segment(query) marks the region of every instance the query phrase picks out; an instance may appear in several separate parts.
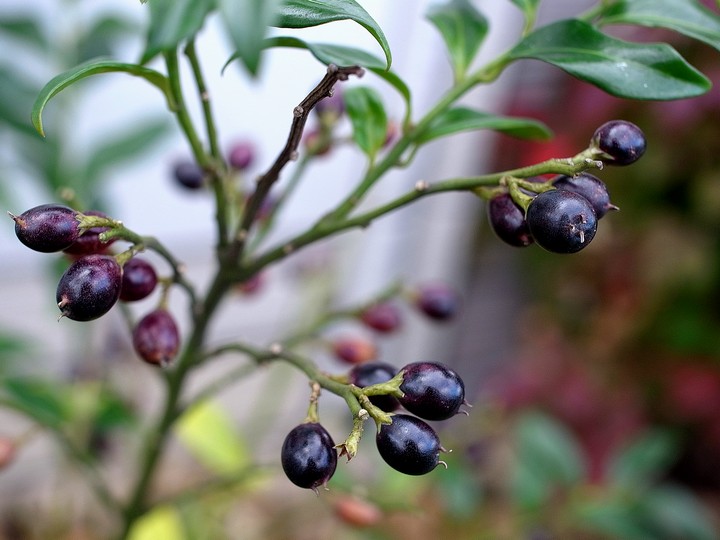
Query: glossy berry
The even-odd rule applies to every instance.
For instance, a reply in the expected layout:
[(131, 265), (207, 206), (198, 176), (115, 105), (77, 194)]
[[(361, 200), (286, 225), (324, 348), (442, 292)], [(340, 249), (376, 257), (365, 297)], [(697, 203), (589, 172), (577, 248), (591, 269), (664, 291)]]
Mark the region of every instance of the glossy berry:
[(457, 414), (460, 408), (465, 402), (465, 394), (464, 383), (457, 373), (443, 364), (428, 362), (419, 362), (409, 364), (402, 368), (403, 381), (399, 389), (406, 395), (398, 400), (410, 412), (427, 420), (445, 420)]
[(143, 299), (150, 295), (156, 287), (158, 280), (156, 272), (152, 265), (142, 258), (134, 257), (126, 262), (123, 268), (123, 275), (120, 296), (120, 300), (127, 302), (136, 301)]
[(640, 128), (633, 123), (621, 120), (614, 120), (605, 123), (596, 130), (591, 140), (591, 145), (603, 153), (608, 164), (617, 165), (629, 165), (638, 160), (644, 153), (646, 149), (646, 139)]
[(57, 252), (67, 248), (77, 240), (80, 235), (78, 216), (78, 212), (68, 207), (56, 204), (45, 204), (30, 209), (17, 216), (10, 214), (11, 218), (15, 221), (15, 232), (18, 239), (26, 246), (36, 251), (46, 253)]
[(96, 254), (83, 257), (73, 262), (61, 277), (56, 290), (56, 300), (63, 317), (78, 321), (87, 321), (95, 319), (107, 313), (118, 300), (122, 281), (122, 269), (113, 256)]
[(173, 168), (173, 176), (179, 186), (189, 190), (196, 190), (200, 189), (204, 186), (205, 180), (203, 170), (193, 161), (187, 160), (177, 161)]
[(591, 204), (595, 212), (597, 219), (601, 218), (610, 210), (617, 210), (617, 207), (610, 202), (610, 197), (605, 183), (594, 175), (587, 173), (581, 173), (575, 176), (568, 176), (562, 175), (552, 181), (553, 185), (558, 189), (571, 191), (585, 197)]
[(289, 432), (284, 441), (281, 451), (281, 461), (283, 470), (290, 481), (302, 488), (317, 490), (318, 486), (326, 485), (335, 472), (337, 461), (337, 452), (333, 441), (330, 435), (324, 427), (318, 423), (308, 422), (297, 426)]
[(530, 245), (534, 242), (522, 209), (514, 202), (509, 194), (507, 193), (494, 197), (488, 202), (488, 218), (492, 229), (499, 239), (512, 246), (517, 247), (526, 247)]
[(402, 323), (402, 317), (398, 307), (391, 303), (387, 302), (382, 302), (371, 305), (360, 313), (360, 320), (367, 326), (372, 329), (382, 333), (390, 333), (398, 329)]
[(455, 290), (445, 284), (439, 283), (433, 284), (426, 284), (419, 287), (416, 294), (415, 303), (416, 307), (423, 313), (430, 318), (437, 321), (445, 321), (453, 318), (459, 309), (460, 299)]
[(404, 414), (397, 414), (392, 417), (392, 423), (388, 425), (382, 425), (376, 436), (376, 445), (381, 456), (388, 465), (399, 472), (410, 475), (423, 475), (433, 470), (439, 464), (439, 454), (441, 447), (437, 434), (427, 423), (415, 417)]
[[(107, 249), (116, 239), (111, 239), (107, 242), (100, 241), (100, 234), (108, 230), (108, 227), (94, 227), (87, 230), (79, 236), (75, 242), (63, 250), (66, 254), (77, 256), (105, 253)], [(95, 216), (107, 218), (108, 216), (101, 211), (90, 210), (82, 213), (89, 216)]]
[(255, 156), (255, 146), (248, 141), (242, 141), (235, 144), (230, 148), (227, 159), (230, 166), (234, 169), (242, 171), (250, 167), (250, 165), (254, 162)]
[(586, 247), (594, 237), (597, 229), (597, 219), (591, 203), (582, 196), (570, 191), (555, 189), (538, 194), (528, 207), (527, 216), (528, 225), (535, 242), (543, 248), (554, 253), (574, 253)]
[[(375, 384), (386, 382), (393, 378), (397, 373), (397, 369), (393, 366), (389, 364), (381, 362), (371, 362), (357, 365), (352, 368), (349, 373), (349, 382), (361, 388)], [(391, 412), (399, 408), (400, 404), (398, 400), (394, 396), (388, 395), (378, 395), (369, 397), (371, 403), (386, 412)]]
[(136, 352), (145, 362), (163, 367), (169, 364), (176, 356), (179, 349), (180, 341), (179, 331), (174, 319), (167, 310), (160, 308), (145, 315), (136, 325), (133, 331), (132, 338), (133, 347)]
[(359, 337), (343, 337), (335, 340), (331, 345), (333, 353), (338, 359), (350, 364), (361, 364), (371, 361), (377, 357), (377, 349), (374, 343), (370, 340)]

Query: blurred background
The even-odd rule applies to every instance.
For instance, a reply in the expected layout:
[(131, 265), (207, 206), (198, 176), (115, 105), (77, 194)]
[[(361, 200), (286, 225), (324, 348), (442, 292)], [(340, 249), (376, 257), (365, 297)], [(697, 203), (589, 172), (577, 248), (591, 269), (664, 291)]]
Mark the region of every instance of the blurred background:
[[(409, 291), (424, 283), (448, 283), (462, 298), (458, 317), (443, 323), (428, 320), (406, 299), (396, 300), (404, 319), (401, 331), (382, 336), (350, 320), (334, 326), (302, 350), (333, 374), (349, 369), (332, 352), (333, 339), (350, 336), (373, 344), (378, 359), (400, 367), (412, 361), (440, 361), (458, 370), (466, 384), (471, 415), (435, 425), (446, 448), (449, 467), (421, 478), (402, 476), (383, 465), (368, 435), (351, 464), (340, 463), (328, 491), (317, 496), (291, 486), (279, 468), (279, 448), (286, 433), (303, 418), (308, 394), (305, 378), (282, 364), (251, 371), (178, 428), (153, 490), (160, 509), (150, 515), (165, 538), (532, 539), (710, 539), (718, 537), (720, 474), (720, 99), (717, 51), (661, 31), (616, 29), (617, 35), (630, 40), (669, 41), (717, 84), (705, 97), (668, 103), (624, 103), (547, 66), (525, 62), (513, 66), (495, 85), (473, 92), (465, 101), (478, 109), (539, 118), (556, 132), (550, 143), (529, 143), (484, 133), (460, 135), (428, 145), (409, 168), (393, 171), (370, 193), (369, 206), (405, 192), (417, 182), (483, 173), (571, 155), (585, 148), (597, 125), (619, 117), (639, 124), (649, 140), (646, 156), (633, 167), (601, 171), (618, 211), (604, 218), (592, 245), (571, 257), (506, 246), (488, 228), (484, 202), (468, 194), (447, 194), (423, 200), (370, 226), (309, 248), (266, 272), (260, 289), (228, 300), (210, 338), (217, 344), (241, 338), (264, 347), (324, 312), (363, 303), (400, 280)], [(92, 77), (55, 97), (45, 112), (46, 140), (35, 134), (28, 119), (36, 93), (53, 76), (87, 59), (105, 54), (130, 63), (140, 57), (146, 17), (140, 2), (69, 0), (5, 0), (0, 8), (0, 202), (14, 214), (44, 202), (68, 200), (107, 212), (138, 232), (157, 236), (188, 266), (188, 274), (202, 288), (213, 271), (213, 202), (211, 193), (184, 190), (172, 180), (172, 165), (191, 155), (158, 94), (135, 78), (114, 74)], [(160, 399), (157, 374), (133, 356), (123, 315), (114, 312), (90, 325), (56, 320), (55, 284), (68, 261), (28, 251), (16, 241), (10, 219), (0, 231), (0, 349), (1, 404), (14, 400), (62, 425), (70, 440), (87, 449), (116, 492), (123, 494), (141, 436)], [(17, 453), (0, 471), (0, 538), (102, 538), (109, 519), (57, 439), (18, 413), (0, 409), (0, 439), (16, 442)], [(266, 54), (260, 78), (250, 81), (237, 64), (220, 74), (231, 50), (212, 17), (197, 41), (225, 149), (246, 140), (256, 147), (256, 160), (241, 181), (250, 183), (270, 164), (286, 139), (292, 109), (323, 75), (324, 68), (302, 51), (274, 50)], [(385, 31), (394, 53), (394, 69), (412, 87), (415, 110), (426, 110), (453, 80), (440, 38), (423, 17), (431, 1), (362, 2)], [(268, 239), (268, 245), (301, 230), (345, 195), (363, 172), (363, 156), (345, 144), (315, 161)], [(491, 30), (478, 61), (491, 59), (512, 44), (522, 27), (521, 13), (509, 2), (474, 2), (490, 20)], [(355, 25), (341, 22), (301, 32), (305, 39), (348, 44), (377, 52), (373, 40)], [(338, 441), (351, 427), (344, 403), (329, 394), (321, 400), (322, 419)], [(224, 356), (196, 373), (191, 391), (233, 373), (245, 359)], [(589, 2), (545, 2), (540, 19), (550, 20), (580, 12)], [(401, 119), (401, 101), (370, 73), (361, 81), (382, 92), (390, 118)], [(174, 494), (219, 475), (231, 480), (186, 498)], [(170, 303), (185, 327), (183, 297), (173, 293)], [(134, 316), (153, 308), (156, 296), (129, 308)]]

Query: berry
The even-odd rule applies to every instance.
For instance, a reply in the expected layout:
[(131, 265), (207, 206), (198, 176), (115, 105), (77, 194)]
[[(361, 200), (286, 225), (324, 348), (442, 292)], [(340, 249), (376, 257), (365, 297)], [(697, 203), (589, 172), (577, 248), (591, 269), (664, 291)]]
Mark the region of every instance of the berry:
[(157, 275), (152, 265), (142, 258), (134, 257), (126, 262), (123, 268), (123, 275), (120, 296), (120, 300), (127, 302), (140, 300), (145, 298), (151, 294), (155, 288), (158, 282)]
[(175, 357), (179, 349), (180, 340), (179, 331), (172, 315), (166, 309), (160, 308), (147, 314), (138, 322), (133, 331), (132, 338), (133, 346), (137, 354), (148, 363), (163, 367), (169, 364)]
[[(107, 249), (115, 240), (114, 237), (107, 242), (103, 242), (99, 239), (100, 234), (108, 230), (108, 227), (92, 227), (79, 236), (75, 242), (63, 250), (66, 254), (78, 256), (82, 256), (86, 255), (104, 253)], [(101, 211), (90, 210), (86, 212), (82, 212), (86, 215), (102, 217), (107, 218), (108, 216)]]
[(173, 171), (174, 178), (181, 187), (191, 190), (198, 190), (204, 186), (205, 180), (203, 170), (195, 162), (188, 160), (178, 161), (174, 166)]
[(14, 460), (16, 456), (18, 448), (17, 444), (14, 440), (7, 437), (0, 437), (0, 471), (4, 469), (10, 465)]
[(67, 248), (77, 240), (80, 235), (78, 216), (78, 212), (68, 207), (56, 204), (45, 204), (30, 209), (17, 216), (10, 214), (11, 218), (15, 221), (15, 232), (18, 239), (26, 246), (36, 251), (46, 253), (57, 252)]
[(248, 141), (242, 141), (233, 145), (229, 151), (228, 156), (228, 163), (233, 168), (240, 171), (248, 169), (255, 159), (255, 148), (253, 144)]
[(297, 426), (289, 432), (284, 441), (281, 452), (281, 459), (282, 467), (289, 480), (299, 487), (315, 490), (322, 485), (326, 485), (335, 472), (337, 461), (337, 452), (333, 441), (330, 435), (324, 427), (318, 423), (308, 422)]
[(382, 425), (376, 436), (376, 445), (381, 456), (388, 465), (399, 472), (410, 475), (423, 475), (433, 470), (439, 464), (439, 453), (441, 448), (438, 436), (428, 424), (418, 418), (404, 414), (397, 414), (392, 417), (392, 423), (388, 425)]
[(464, 383), (457, 373), (443, 364), (428, 362), (419, 362), (409, 364), (402, 368), (403, 381), (399, 389), (406, 395), (398, 400), (410, 412), (422, 418), (429, 420), (445, 420), (457, 414), (460, 408), (465, 402), (465, 396)]
[(236, 288), (237, 292), (244, 295), (249, 296), (253, 295), (261, 291), (265, 284), (266, 280), (266, 274), (262, 272), (258, 272), (246, 280), (239, 283)]
[(329, 123), (333, 123), (339, 119), (345, 112), (345, 105), (343, 96), (339, 86), (336, 86), (331, 95), (319, 101), (315, 106), (314, 111), (323, 121), (328, 121)]
[(358, 337), (346, 337), (335, 340), (332, 344), (332, 349), (335, 356), (339, 359), (349, 364), (361, 364), (375, 359), (377, 355), (377, 349), (374, 343), (368, 340)]
[(597, 219), (591, 203), (582, 196), (570, 191), (555, 189), (538, 194), (529, 205), (527, 213), (527, 220), (530, 231), (536, 243), (546, 250), (557, 253), (574, 253), (586, 247), (594, 237), (597, 229)]
[(506, 193), (492, 198), (489, 202), (488, 207), (488, 216), (491, 227), (494, 232), (501, 240), (510, 245), (516, 247), (526, 247), (534, 242), (526, 221), (523, 211), (512, 199), (510, 195)]
[[(361, 388), (375, 384), (386, 382), (393, 378), (397, 374), (397, 369), (392, 365), (380, 362), (371, 362), (354, 366), (349, 373), (349, 382)], [(388, 395), (378, 395), (369, 397), (371, 403), (386, 412), (391, 412), (399, 408), (400, 404), (398, 400), (394, 396)]]
[(113, 256), (96, 254), (83, 257), (74, 262), (61, 277), (57, 287), (56, 296), (57, 304), (63, 316), (78, 321), (87, 321), (95, 319), (107, 313), (118, 300), (122, 281), (122, 269)]
[(334, 504), (334, 511), (336, 516), (346, 524), (354, 527), (361, 528), (377, 525), (382, 518), (383, 514), (380, 508), (374, 504), (366, 500), (350, 495), (344, 495), (336, 500)]
[(309, 154), (316, 156), (326, 156), (332, 150), (332, 141), (329, 135), (323, 131), (318, 129), (314, 129), (307, 131), (303, 137), (303, 142)]
[(591, 145), (599, 150), (608, 164), (617, 165), (629, 165), (638, 160), (644, 153), (646, 149), (646, 139), (640, 128), (633, 123), (621, 120), (613, 120), (601, 125), (595, 132), (591, 140)]
[(400, 327), (402, 323), (402, 318), (399, 309), (393, 304), (386, 302), (379, 302), (368, 307), (361, 312), (360, 319), (365, 325), (372, 329), (382, 333), (391, 333)]
[(558, 189), (574, 192), (586, 198), (591, 204), (595, 212), (597, 219), (601, 218), (610, 210), (617, 210), (618, 208), (610, 202), (610, 198), (605, 183), (594, 175), (587, 173), (581, 173), (573, 177), (563, 175), (554, 179), (552, 183)]
[(447, 285), (438, 283), (423, 285), (418, 289), (415, 304), (422, 312), (430, 318), (437, 321), (445, 321), (453, 318), (457, 312), (459, 307), (460, 301), (459, 297), (455, 291)]

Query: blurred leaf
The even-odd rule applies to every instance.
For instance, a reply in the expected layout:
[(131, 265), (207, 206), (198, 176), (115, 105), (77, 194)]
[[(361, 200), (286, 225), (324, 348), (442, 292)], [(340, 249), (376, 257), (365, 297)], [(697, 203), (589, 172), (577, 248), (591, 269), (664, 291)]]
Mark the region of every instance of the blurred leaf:
[(81, 64), (55, 77), (42, 88), (32, 108), (32, 123), (41, 135), (45, 135), (42, 119), (44, 108), (51, 99), (65, 88), (87, 77), (101, 73), (116, 72), (124, 72), (134, 76), (141, 77), (161, 90), (165, 96), (169, 105), (174, 103), (168, 80), (165, 76), (154, 70), (135, 64), (122, 63), (107, 59), (99, 58)]
[(343, 95), (347, 113), (353, 127), (353, 139), (368, 156), (372, 160), (377, 152), (384, 144), (387, 137), (387, 118), (381, 96), (374, 89), (367, 87), (354, 87), (345, 91)]
[(150, 15), (150, 25), (148, 31), (146, 48), (140, 61), (144, 65), (158, 54), (164, 51), (174, 50), (180, 43), (196, 34), (202, 27), (209, 12), (215, 8), (215, 0), (153, 0), (149, 3)]
[(392, 56), (388, 42), (382, 30), (373, 18), (354, 0), (285, 0), (279, 11), (280, 15), (275, 25), (281, 28), (306, 28), (341, 20), (352, 20), (365, 28), (376, 40), (382, 48), (386, 58), (386, 68), (389, 68), (392, 62)]
[(182, 522), (177, 510), (173, 507), (166, 505), (162, 505), (154, 508), (137, 520), (128, 534), (128, 540), (184, 540), (187, 538), (183, 529)]
[(631, 501), (623, 499), (624, 500), (612, 500), (584, 502), (576, 506), (573, 511), (573, 516), (579, 528), (584, 531), (599, 533), (608, 538), (627, 540), (645, 540), (656, 539), (644, 523), (639, 514), (637, 504)]
[(607, 36), (586, 23), (579, 20), (570, 19), (556, 22), (532, 32), (509, 52), (509, 59), (536, 59), (557, 66), (576, 78), (590, 83), (615, 96), (632, 99), (655, 100), (667, 100), (698, 96), (708, 91), (712, 85), (707, 78), (683, 59), (677, 51), (667, 44), (642, 44), (632, 43)]
[(32, 16), (26, 15), (4, 15), (0, 20), (0, 32), (29, 46), (33, 46), (42, 51), (46, 51), (49, 45), (46, 37), (38, 20)]
[(236, 53), (251, 74), (256, 75), (259, 69), (261, 54), (264, 47), (264, 42), (268, 29), (277, 19), (277, 9), (283, 0), (218, 0), (220, 12), (226, 28), (234, 46)]
[(34, 97), (37, 93), (38, 87), (28, 80), (25, 75), (12, 66), (0, 66), (0, 128), (4, 122), (13, 129), (29, 134), (35, 134), (27, 114), (31, 107)]
[(671, 486), (662, 486), (647, 492), (640, 501), (640, 512), (654, 530), (648, 538), (672, 540), (676, 539), (689, 540), (713, 540), (718, 537), (709, 515), (698, 500), (687, 491)]
[(720, 16), (697, 2), (692, 0), (681, 1), (673, 0), (622, 0), (610, 4), (601, 14), (600, 24), (625, 24), (667, 28), (708, 44), (716, 49), (720, 50)]
[(526, 19), (531, 20), (535, 19), (535, 14), (537, 10), (540, 0), (511, 0), (511, 2), (521, 9), (524, 14)]
[(481, 485), (477, 475), (458, 459), (454, 458), (452, 453), (443, 458), (448, 463), (448, 467), (437, 480), (441, 495), (442, 504), (450, 516), (463, 519), (469, 518), (475, 515), (482, 502), (483, 496)]
[(99, 398), (94, 419), (94, 428), (103, 431), (119, 427), (129, 426), (135, 423), (137, 417), (131, 406), (117, 394), (105, 386), (99, 394)]
[(424, 143), (434, 139), (460, 132), (487, 129), (493, 130), (517, 137), (526, 139), (545, 140), (552, 137), (552, 133), (546, 125), (539, 121), (533, 119), (498, 116), (462, 107), (449, 109), (437, 117), (417, 139), (418, 143)]
[(533, 509), (538, 508), (543, 505), (550, 494), (551, 484), (544, 475), (540, 473), (528, 463), (521, 461), (516, 464), (511, 473), (511, 492), (513, 501), (521, 508), (526, 509)]
[(130, 35), (137, 29), (135, 24), (131, 21), (127, 19), (115, 16), (105, 16), (95, 21), (80, 37), (78, 44), (78, 62), (83, 62), (96, 57), (108, 56), (113, 53), (113, 42), (122, 37)]
[(231, 419), (221, 407), (211, 401), (204, 401), (194, 406), (181, 417), (175, 428), (178, 437), (197, 459), (211, 470), (220, 474), (227, 474), (245, 468), (250, 464), (250, 457), (244, 441), (235, 429)]
[(67, 396), (62, 385), (56, 381), (49, 381), (37, 378), (23, 377), (3, 379), (2, 386), (5, 396), (3, 400), (5, 405), (24, 413), (40, 424), (57, 430), (61, 424), (67, 420), (68, 416)]
[(613, 457), (609, 467), (609, 477), (612, 482), (626, 488), (640, 488), (655, 480), (670, 467), (677, 457), (680, 450), (680, 441), (676, 434), (668, 430), (657, 429), (644, 434)]
[(440, 32), (444, 40), (449, 53), (456, 79), (461, 79), (471, 64), (487, 34), (489, 28), (487, 19), (467, 0), (451, 0), (446, 3), (433, 6), (429, 11), (427, 17)]
[[(6, 331), (0, 331), (0, 355), (3, 359), (3, 361), (8, 357), (23, 354), (27, 354), (31, 347), (29, 341), (15, 334), (10, 333)], [(0, 370), (2, 367), (0, 364)]]

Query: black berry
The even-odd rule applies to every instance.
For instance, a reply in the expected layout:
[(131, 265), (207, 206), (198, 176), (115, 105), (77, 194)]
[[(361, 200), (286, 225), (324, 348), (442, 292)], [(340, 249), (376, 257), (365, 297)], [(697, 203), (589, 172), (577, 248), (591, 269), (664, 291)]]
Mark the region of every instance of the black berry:
[(512, 199), (508, 193), (491, 198), (488, 204), (488, 214), (489, 222), (493, 231), (501, 240), (510, 245), (516, 247), (526, 247), (533, 243), (533, 239), (527, 224), (523, 211)]
[(586, 247), (594, 237), (597, 229), (597, 219), (591, 203), (582, 196), (570, 191), (555, 189), (538, 194), (528, 207), (527, 216), (528, 225), (535, 242), (546, 250), (557, 253), (574, 253)]
[(388, 302), (382, 302), (371, 305), (360, 314), (360, 320), (367, 326), (381, 333), (391, 333), (400, 327), (402, 323), (402, 317), (397, 306)]
[(229, 151), (228, 156), (228, 162), (231, 167), (237, 170), (244, 170), (250, 167), (255, 158), (255, 148), (253, 144), (247, 141), (242, 141), (233, 145)]
[(445, 284), (439, 283), (422, 285), (418, 288), (415, 300), (415, 304), (420, 311), (430, 318), (437, 321), (445, 321), (453, 318), (456, 314), (459, 308), (460, 300), (458, 294), (452, 288)]
[(182, 187), (191, 190), (198, 190), (204, 186), (205, 180), (203, 170), (195, 162), (188, 160), (178, 161), (174, 166), (173, 171), (174, 180)]
[(610, 202), (610, 197), (605, 183), (594, 175), (587, 173), (581, 173), (575, 176), (568, 176), (562, 175), (552, 181), (555, 188), (574, 192), (586, 198), (591, 204), (595, 212), (597, 219), (601, 218), (610, 210), (617, 210), (617, 207)]
[(337, 452), (333, 441), (330, 435), (324, 427), (318, 423), (308, 422), (297, 426), (289, 432), (284, 441), (281, 452), (281, 461), (283, 470), (290, 481), (302, 488), (317, 490), (319, 486), (326, 485), (334, 473), (337, 465)]
[(142, 258), (134, 257), (126, 262), (123, 268), (123, 273), (120, 300), (127, 302), (140, 300), (145, 298), (151, 294), (157, 285), (158, 280), (157, 275), (152, 265)]
[[(349, 373), (349, 381), (353, 384), (361, 388), (375, 384), (386, 382), (394, 377), (397, 373), (397, 369), (393, 366), (389, 364), (380, 362), (369, 362), (354, 366)], [(394, 396), (388, 395), (378, 395), (369, 397), (371, 403), (386, 412), (391, 412), (399, 408), (400, 404), (398, 400)]]
[(114, 257), (106, 255), (89, 255), (76, 260), (63, 274), (57, 286), (56, 297), (57, 304), (63, 316), (78, 321), (87, 321), (95, 319), (107, 313), (118, 300), (122, 281), (122, 269)]
[(619, 165), (629, 165), (638, 160), (644, 153), (646, 149), (646, 139), (640, 128), (633, 123), (621, 120), (614, 120), (605, 123), (596, 130), (591, 140), (591, 145), (601, 151), (608, 164)]
[(68, 207), (56, 204), (45, 204), (30, 209), (17, 216), (10, 214), (15, 223), (15, 232), (19, 240), (26, 246), (33, 250), (45, 253), (57, 252), (67, 248), (77, 240), (80, 234), (78, 217), (79, 213)]
[(179, 349), (180, 341), (179, 331), (174, 319), (167, 310), (160, 308), (145, 315), (136, 325), (133, 331), (132, 338), (133, 346), (138, 356), (148, 363), (161, 366), (166, 366), (175, 358)]
[[(108, 227), (94, 227), (87, 230), (77, 238), (75, 242), (63, 250), (68, 255), (80, 256), (104, 253), (107, 249), (116, 239), (111, 239), (107, 242), (103, 242), (99, 239), (100, 234), (108, 230)], [(82, 213), (86, 215), (102, 217), (107, 218), (108, 216), (101, 211), (90, 210)]]
[(445, 420), (457, 414), (460, 408), (465, 402), (465, 396), (464, 383), (457, 373), (443, 364), (428, 362), (419, 362), (409, 364), (402, 368), (403, 381), (399, 389), (406, 395), (398, 400), (410, 412), (422, 418), (429, 420)]
[(381, 456), (388, 465), (399, 472), (410, 475), (423, 475), (433, 470), (439, 464), (439, 454), (441, 447), (437, 434), (427, 423), (413, 416), (402, 414), (397, 414), (392, 417), (392, 423), (388, 425), (382, 425), (376, 436), (376, 445)]

